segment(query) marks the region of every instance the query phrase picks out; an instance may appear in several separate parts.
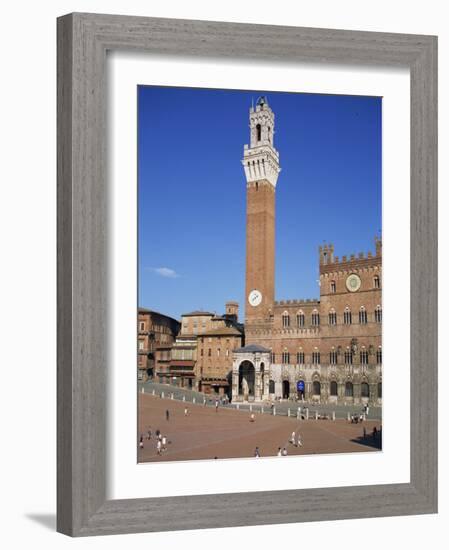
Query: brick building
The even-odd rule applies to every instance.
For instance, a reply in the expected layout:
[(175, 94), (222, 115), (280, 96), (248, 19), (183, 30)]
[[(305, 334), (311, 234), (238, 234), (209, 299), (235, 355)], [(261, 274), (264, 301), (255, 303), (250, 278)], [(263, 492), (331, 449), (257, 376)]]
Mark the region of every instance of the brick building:
[(161, 368), (158, 364), (158, 360), (157, 355), (160, 359), (161, 354), (157, 352), (157, 348), (170, 348), (176, 337), (180, 328), (180, 323), (176, 320), (163, 314), (144, 308), (139, 308), (138, 313), (138, 379), (143, 380), (154, 377), (157, 370)]
[[(242, 338), (243, 326), (238, 324), (238, 304), (234, 302), (226, 302), (225, 314), (221, 315), (205, 311), (192, 311), (181, 316), (180, 331), (170, 345), (161, 345), (156, 350), (156, 361), (157, 365), (155, 375), (159, 382), (186, 388), (194, 388), (207, 393), (212, 392), (222, 394), (230, 388), (229, 381), (232, 369), (232, 351), (242, 345)], [(215, 352), (209, 357), (209, 351), (204, 351), (205, 341)], [(207, 356), (209, 359), (205, 364), (204, 360)]]
[(266, 99), (262, 97), (250, 111), (250, 144), (244, 147), (243, 164), (247, 183), (246, 270), (245, 347), (238, 348), (233, 355), (232, 396), (235, 401), (288, 398), (297, 398), (310, 401), (346, 403), (350, 404), (367, 402), (380, 404), (382, 395), (382, 248), (380, 239), (375, 240), (375, 253), (336, 257), (332, 243), (319, 247), (320, 296), (316, 299), (275, 300), (275, 198), (277, 181), (280, 171), (279, 154), (274, 147), (274, 131), (275, 117)]
[(234, 323), (230, 323), (224, 316), (216, 321), (216, 327), (205, 332), (198, 337), (198, 344), (197, 361), (195, 370), (198, 390), (207, 393), (215, 393), (221, 395), (228, 394), (231, 387), (231, 383), (233, 359), (233, 351), (241, 347), (243, 340), (242, 330), (238, 328)]

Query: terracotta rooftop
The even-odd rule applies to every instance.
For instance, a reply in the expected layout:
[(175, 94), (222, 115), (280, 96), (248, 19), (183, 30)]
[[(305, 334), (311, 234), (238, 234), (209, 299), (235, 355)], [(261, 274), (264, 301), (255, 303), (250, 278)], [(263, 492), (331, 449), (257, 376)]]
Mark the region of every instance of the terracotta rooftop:
[(197, 310), (198, 311), (193, 311), (188, 313), (184, 313), (181, 315), (182, 317), (193, 316), (209, 316), (214, 317), (215, 315), (215, 313), (213, 313), (205, 311), (201, 311)]
[(237, 336), (241, 336), (242, 334), (237, 328), (233, 327), (220, 327), (218, 328), (212, 329), (203, 333), (199, 334), (199, 336), (217, 336), (221, 335), (226, 336), (230, 336), (234, 335)]

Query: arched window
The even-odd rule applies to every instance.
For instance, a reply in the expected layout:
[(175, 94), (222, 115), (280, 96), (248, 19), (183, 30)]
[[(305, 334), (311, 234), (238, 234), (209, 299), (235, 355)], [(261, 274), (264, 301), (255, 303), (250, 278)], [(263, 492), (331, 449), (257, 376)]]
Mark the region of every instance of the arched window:
[(352, 314), (349, 308), (350, 307), (346, 307), (344, 311), (344, 324), (348, 325), (352, 324)]
[(382, 363), (382, 350), (381, 346), (379, 346), (376, 353), (376, 361), (378, 365), (381, 365)]
[(261, 141), (261, 125), (259, 124), (256, 125), (257, 141)]
[(338, 389), (337, 382), (335, 381), (331, 381), (330, 386), (330, 395), (333, 396), (338, 396)]
[(353, 397), (353, 386), (352, 382), (347, 381), (345, 385), (345, 396), (348, 397)]
[(378, 398), (382, 398), (382, 382), (379, 382), (377, 386)]
[(380, 277), (377, 275), (375, 275), (373, 279), (373, 288), (378, 289), (380, 288)]
[(353, 357), (352, 352), (351, 350), (347, 349), (344, 354), (344, 358), (346, 366), (347, 365), (352, 365), (353, 361)]
[(282, 327), (284, 328), (288, 328), (290, 325), (290, 317), (288, 313), (288, 312), (285, 311), (282, 315)]
[(362, 382), (361, 385), (361, 397), (369, 398), (370, 394), (369, 388), (369, 384), (365, 382)]
[(338, 354), (336, 350), (334, 349), (330, 351), (330, 353), (329, 360), (331, 365), (336, 365), (338, 361)]
[(297, 354), (297, 364), (302, 365), (305, 363), (305, 358), (304, 353), (303, 351), (299, 351)]
[(318, 396), (322, 395), (321, 394), (321, 385), (319, 381), (314, 381), (313, 384), (313, 395)]
[(272, 350), (270, 353), (270, 359), (271, 363), (275, 363), (275, 354)]
[(318, 351), (313, 351), (312, 354), (312, 364), (316, 364), (314, 365), (320, 364), (320, 352)]
[(297, 326), (300, 327), (304, 327), (305, 321), (305, 317), (303, 312), (301, 311), (300, 310), (297, 314), (296, 319), (297, 317)]
[(360, 352), (360, 364), (363, 365), (368, 365), (368, 352), (366, 349), (362, 349)]
[(336, 291), (336, 283), (334, 280), (330, 282), (330, 291), (331, 293), (335, 293)]
[(268, 139), (271, 143), (271, 129), (272, 128), (268, 127)]
[(289, 364), (290, 362), (290, 353), (287, 351), (283, 351), (282, 354), (282, 363), (285, 364)]
[(379, 323), (382, 322), (382, 309), (380, 305), (377, 305), (375, 309), (375, 321)]
[(320, 323), (320, 317), (318, 312), (315, 308), (312, 313), (311, 320), (312, 327), (313, 326), (318, 326)]
[(332, 308), (329, 313), (328, 315), (329, 321), (329, 325), (336, 325), (337, 323), (337, 315), (335, 311), (336, 310)]
[(367, 324), (367, 314), (366, 310), (364, 306), (361, 306), (359, 312), (359, 323), (362, 324)]
[(275, 382), (273, 380), (269, 380), (269, 392), (270, 394), (274, 394), (275, 392)]

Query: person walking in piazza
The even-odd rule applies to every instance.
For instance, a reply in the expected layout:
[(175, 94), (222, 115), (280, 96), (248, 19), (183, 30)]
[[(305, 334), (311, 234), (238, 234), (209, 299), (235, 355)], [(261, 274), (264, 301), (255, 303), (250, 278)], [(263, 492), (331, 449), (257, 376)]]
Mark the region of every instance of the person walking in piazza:
[(143, 435), (140, 436), (139, 446), (142, 450), (144, 448), (143, 437)]
[(260, 458), (260, 452), (258, 447), (256, 447), (254, 453), (254, 457), (259, 458)]
[(255, 422), (255, 417), (254, 413), (251, 413), (250, 418), (250, 422)]
[(296, 435), (294, 430), (291, 435), (291, 437), (289, 441), (290, 443), (294, 445), (295, 443), (295, 437)]
[(185, 407), (184, 412), (184, 416), (187, 417), (188, 415), (188, 409), (189, 408)]
[(167, 422), (168, 420), (169, 422), (169, 418), (170, 414), (168, 409), (167, 409), (165, 414)]
[(167, 450), (167, 440), (166, 436), (162, 436), (162, 442), (161, 440), (162, 446), (162, 450), (165, 451)]
[(300, 434), (298, 430), (297, 437), (297, 441), (296, 446), (298, 447), (302, 446), (302, 439)]
[(147, 439), (150, 440), (151, 440), (152, 432), (151, 433), (151, 428), (149, 428), (147, 434)]
[(282, 456), (287, 456), (288, 452), (287, 454), (287, 449), (284, 447), (282, 450)]
[(158, 456), (159, 455), (161, 455), (162, 445), (161, 439), (158, 439), (157, 442), (156, 447)]
[(278, 449), (277, 455), (278, 457), (282, 456), (282, 451), (280, 446)]
[(217, 399), (215, 402), (215, 412), (218, 412), (218, 408), (219, 404)]

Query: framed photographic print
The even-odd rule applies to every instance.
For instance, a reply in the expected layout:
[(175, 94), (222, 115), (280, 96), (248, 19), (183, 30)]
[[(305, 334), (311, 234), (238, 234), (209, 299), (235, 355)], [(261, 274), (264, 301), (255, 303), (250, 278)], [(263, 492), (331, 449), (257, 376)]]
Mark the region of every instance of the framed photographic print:
[(435, 512), (437, 507), (436, 226), (436, 37), (84, 14), (71, 14), (58, 21), (58, 530), (73, 536), (265, 524)]

